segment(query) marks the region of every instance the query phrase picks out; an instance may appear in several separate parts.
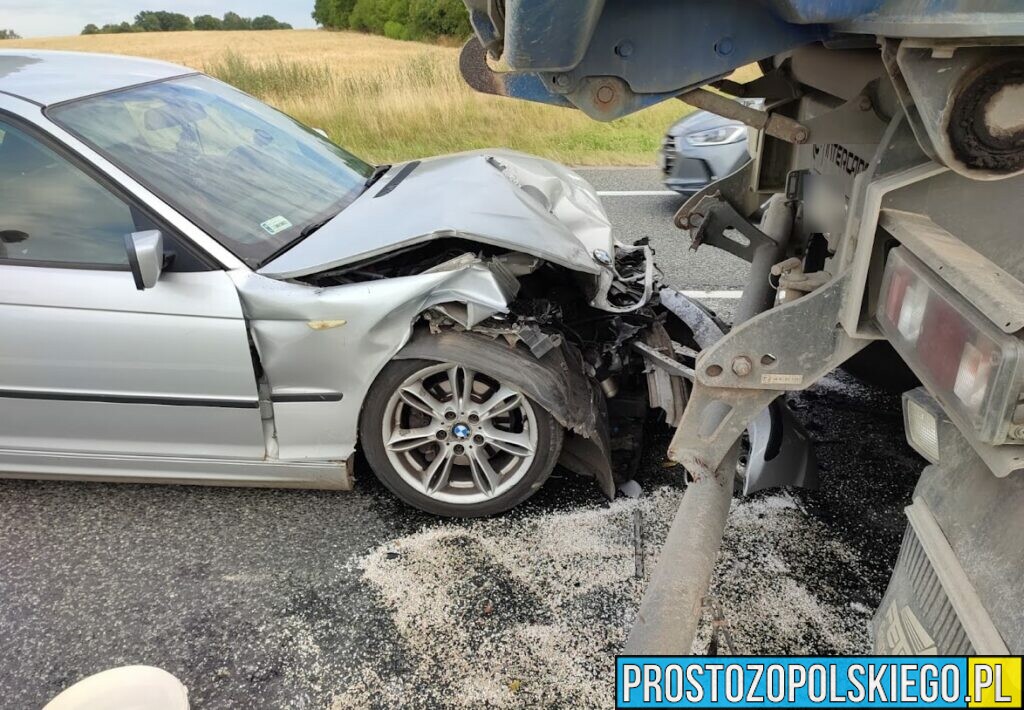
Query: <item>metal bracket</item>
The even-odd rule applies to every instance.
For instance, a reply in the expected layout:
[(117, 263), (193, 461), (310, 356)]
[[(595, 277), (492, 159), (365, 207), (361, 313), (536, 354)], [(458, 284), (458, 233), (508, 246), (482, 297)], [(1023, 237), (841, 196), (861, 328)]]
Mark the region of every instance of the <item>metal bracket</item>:
[(715, 196), (730, 203), (743, 215), (749, 215), (754, 213), (760, 205), (761, 200), (753, 188), (753, 172), (754, 160), (749, 160), (734, 172), (707, 186), (687, 199), (674, 216), (674, 223), (678, 229), (688, 229), (688, 216), (703, 199), (708, 196)]
[(709, 475), (715, 471), (741, 434), (764, 408), (784, 391), (807, 388), (870, 341), (850, 339), (837, 325), (846, 281), (845, 274), (808, 295), (761, 314), (741, 324), (702, 352), (696, 364), (696, 380), (686, 409), (669, 448), (669, 457), (685, 466), (693, 476)]
[(728, 202), (714, 195), (702, 198), (689, 213), (682, 216), (680, 227), (690, 229), (692, 240), (691, 249), (696, 249), (703, 244), (708, 244), (728, 252), (748, 262), (752, 262), (756, 253), (763, 248), (777, 249), (779, 245), (774, 239), (753, 225)]
[(790, 76), (787, 70), (778, 67), (764, 75), (746, 83), (739, 83), (726, 78), (712, 83), (714, 87), (733, 96), (744, 98), (763, 98), (774, 101), (798, 99), (801, 94), (799, 86)]
[(466, 0), (466, 5), (470, 15), (470, 21), (481, 45), (492, 58), (499, 59), (504, 50), (504, 39), (503, 35), (505, 23), (504, 8), (504, 3), (496, 0)]
[(684, 466), (694, 479), (712, 476), (753, 419), (779, 395), (780, 391), (711, 388), (697, 383), (692, 390), (687, 406), (668, 450), (668, 458)]
[[(460, 73), (467, 84), (477, 92), (502, 96), (511, 96), (558, 106), (571, 107), (572, 105), (565, 97), (550, 90), (539, 75), (532, 73), (515, 74), (495, 72), (487, 63), (488, 50), (475, 38), (470, 38), (462, 48), (459, 60)], [(488, 35), (487, 46), (492, 49), (498, 46), (501, 41), (499, 35)]]
[(878, 143), (888, 125), (874, 112), (869, 87), (865, 87), (861, 94), (831, 111), (806, 120), (805, 125), (810, 132), (808, 143), (818, 145), (836, 143), (845, 145)]
[[(811, 293), (765, 312), (737, 326), (724, 338), (701, 354), (695, 368), (698, 382), (708, 387), (722, 388), (763, 389), (779, 391), (805, 389), (840, 363), (833, 361), (837, 353), (845, 354), (841, 362), (858, 350), (849, 351), (845, 343), (850, 340), (837, 325), (847, 279), (845, 273)], [(747, 358), (740, 367), (737, 358)]]
[[(599, 0), (504, 0), (503, 4), (469, 0), (470, 18), (478, 38), (472, 40), (500, 54), (509, 71), (495, 77), (478, 63), (461, 65), (467, 78), (484, 79), (470, 85), (482, 91), (558, 105), (574, 105), (597, 120), (612, 120), (729, 74), (740, 66), (825, 38), (830, 33), (822, 23), (794, 24), (784, 21), (769, 4), (737, 0), (717, 0), (713, 2), (647, 2), (639, 13), (636, 3)], [(699, 26), (701, 37), (694, 41), (680, 41), (680, 33)]]
[(682, 101), (692, 106), (721, 116), (739, 121), (749, 126), (763, 131), (768, 135), (793, 144), (805, 144), (810, 137), (810, 130), (798, 121), (778, 113), (760, 110), (745, 105), (720, 94), (714, 93), (706, 89), (699, 88), (681, 94), (677, 97)]
[[(739, 121), (778, 139), (795, 144), (817, 144), (840, 143), (846, 144), (877, 143), (887, 124), (879, 118), (873, 110), (870, 84), (857, 96), (831, 111), (800, 122), (771, 110), (756, 109), (705, 89), (696, 89), (680, 95), (680, 100), (698, 108)], [(731, 93), (743, 90), (745, 85), (724, 81)], [(744, 96), (752, 94), (741, 93), (735, 95)]]

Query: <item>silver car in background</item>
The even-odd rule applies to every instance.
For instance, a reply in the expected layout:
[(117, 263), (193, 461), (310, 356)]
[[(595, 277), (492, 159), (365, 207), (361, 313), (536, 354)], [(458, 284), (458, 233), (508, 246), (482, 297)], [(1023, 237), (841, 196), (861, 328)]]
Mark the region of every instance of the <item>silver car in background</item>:
[(670, 127), (663, 139), (658, 158), (665, 186), (686, 196), (692, 195), (713, 182), (734, 172), (750, 160), (748, 141), (748, 128), (740, 122), (704, 111), (697, 111), (684, 117)]

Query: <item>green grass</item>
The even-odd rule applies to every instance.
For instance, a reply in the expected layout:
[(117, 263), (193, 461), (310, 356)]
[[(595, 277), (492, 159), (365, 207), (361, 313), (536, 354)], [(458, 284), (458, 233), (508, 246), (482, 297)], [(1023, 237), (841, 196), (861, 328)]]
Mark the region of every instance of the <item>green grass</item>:
[[(392, 162), (443, 153), (490, 147), (508, 147), (574, 165), (653, 165), (660, 142), (668, 126), (693, 109), (671, 100), (610, 123), (595, 122), (580, 111), (474, 93), (458, 74), (458, 48), (389, 39), (347, 31), (285, 30), (270, 32), (191, 32), (102, 35), (7, 41), (4, 45), (127, 54), (167, 60), (205, 71), (264, 100), (309, 125), (324, 129), (333, 140), (372, 162)], [(756, 72), (746, 68), (739, 79), (750, 79)]]
[(517, 149), (573, 164), (652, 164), (665, 128), (690, 109), (676, 101), (611, 123), (595, 122), (578, 111), (477, 94), (467, 88), (449, 56), (426, 51), (408, 55), (400, 64), (358, 73), (333, 71), (329, 64), (306, 60), (288, 60), (279, 56), (257, 60), (229, 51), (203, 67), (207, 72), (273, 104), (309, 124), (325, 130), (337, 143), (372, 161), (390, 162), (436, 154), (499, 146)]
[(266, 63), (256, 62), (229, 48), (220, 58), (204, 67), (205, 72), (254, 96), (296, 97), (311, 94), (331, 87), (335, 78), (328, 64), (288, 61), (278, 56)]

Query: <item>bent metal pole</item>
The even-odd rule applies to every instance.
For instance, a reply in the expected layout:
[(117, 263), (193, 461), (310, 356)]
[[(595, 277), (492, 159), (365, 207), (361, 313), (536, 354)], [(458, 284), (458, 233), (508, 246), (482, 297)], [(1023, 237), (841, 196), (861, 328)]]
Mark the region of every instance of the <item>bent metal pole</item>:
[[(700, 477), (688, 485), (667, 536), (624, 649), (626, 655), (677, 655), (690, 653), (706, 594), (721, 545), (730, 506), (740, 447), (738, 440), (712, 475)], [(775, 295), (769, 300), (766, 293), (769, 269), (784, 253), (793, 224), (792, 206), (781, 193), (771, 198), (760, 228), (775, 240), (779, 247), (773, 258), (754, 259), (751, 275), (735, 314), (734, 326), (771, 307)]]

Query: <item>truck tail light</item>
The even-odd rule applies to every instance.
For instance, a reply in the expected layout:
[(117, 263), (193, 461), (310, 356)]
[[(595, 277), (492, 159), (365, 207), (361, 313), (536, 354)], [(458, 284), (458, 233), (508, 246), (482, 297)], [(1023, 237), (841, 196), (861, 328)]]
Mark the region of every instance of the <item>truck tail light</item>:
[(894, 304), (897, 309), (898, 316), (895, 321), (900, 334), (910, 342), (915, 342), (920, 334), (924, 311), (927, 301), (927, 290), (921, 282), (910, 282), (907, 276), (903, 274), (906, 283), (902, 290), (902, 297)]
[(1022, 370), (1024, 347), (1019, 339), (1001, 332), (970, 304), (902, 247), (889, 253), (876, 314), (882, 330), (926, 386), (951, 414), (973, 428), (980, 440), (994, 444), (1005, 443), (1012, 415), (1022, 389)]

